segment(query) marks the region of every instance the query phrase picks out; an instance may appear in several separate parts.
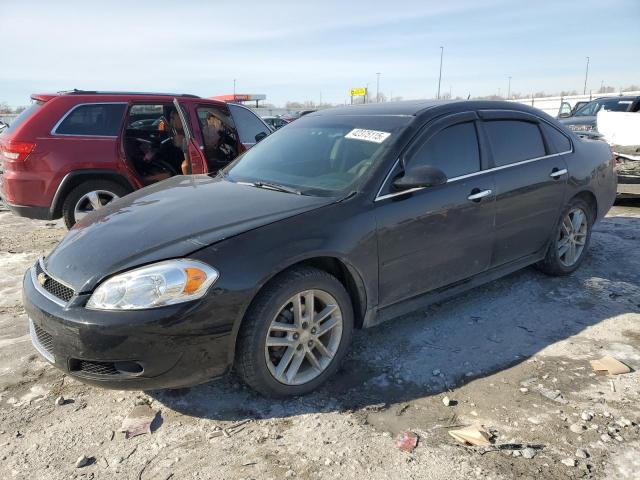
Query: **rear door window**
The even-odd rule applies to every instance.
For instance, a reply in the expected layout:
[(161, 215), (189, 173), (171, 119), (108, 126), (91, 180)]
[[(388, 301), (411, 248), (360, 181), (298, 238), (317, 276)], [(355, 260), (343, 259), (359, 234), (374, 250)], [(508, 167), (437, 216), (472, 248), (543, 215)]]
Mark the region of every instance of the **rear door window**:
[(236, 130), (234, 121), (229, 112), (217, 107), (209, 106), (201, 106), (196, 109), (203, 140), (204, 152), (210, 172), (214, 172), (225, 166), (238, 155), (238, 135)]
[(272, 132), (271, 131), (268, 126), (261, 121), (253, 112), (246, 108), (231, 104), (229, 104), (229, 107), (233, 116), (241, 142), (246, 145), (252, 145), (257, 143), (256, 136), (261, 133), (268, 135)]
[(71, 110), (55, 129), (54, 134), (61, 135), (102, 136), (116, 137), (119, 133), (122, 120), (127, 104), (125, 103), (105, 103), (103, 104), (92, 104), (80, 105)]
[(495, 166), (497, 167), (545, 156), (546, 152), (540, 130), (537, 123), (515, 120), (494, 120), (484, 122), (484, 127), (489, 139), (493, 155)]
[(409, 166), (420, 165), (428, 165), (442, 170), (448, 178), (452, 178), (480, 171), (480, 157), (476, 130), (474, 122), (466, 122), (447, 127), (430, 138), (406, 161)]

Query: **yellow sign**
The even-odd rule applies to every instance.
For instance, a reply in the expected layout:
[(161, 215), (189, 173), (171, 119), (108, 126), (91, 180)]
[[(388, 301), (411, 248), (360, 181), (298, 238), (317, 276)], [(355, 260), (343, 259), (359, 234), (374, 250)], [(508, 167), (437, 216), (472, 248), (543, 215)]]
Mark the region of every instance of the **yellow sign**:
[(366, 96), (367, 92), (367, 89), (365, 88), (352, 88), (350, 91), (350, 95), (351, 97), (358, 96)]

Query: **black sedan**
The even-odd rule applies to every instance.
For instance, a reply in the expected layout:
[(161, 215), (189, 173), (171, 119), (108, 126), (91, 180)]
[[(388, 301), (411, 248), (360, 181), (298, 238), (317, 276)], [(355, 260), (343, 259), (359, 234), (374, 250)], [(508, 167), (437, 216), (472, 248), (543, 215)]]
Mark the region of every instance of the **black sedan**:
[(549, 116), (528, 106), (498, 102), (433, 102), (423, 101), (343, 107), (309, 114), (263, 140), (215, 176), (178, 176), (137, 191), (94, 212), (78, 223), (46, 258), (41, 259), (24, 275), (24, 302), (35, 347), (55, 366), (88, 383), (119, 388), (171, 388), (195, 384), (224, 374), (232, 365), (248, 385), (268, 396), (302, 395), (318, 386), (334, 373), (347, 352), (353, 329), (372, 326), (532, 264), (551, 275), (572, 273), (585, 258), (593, 225), (606, 214), (617, 194), (611, 153), (606, 143), (581, 140)]

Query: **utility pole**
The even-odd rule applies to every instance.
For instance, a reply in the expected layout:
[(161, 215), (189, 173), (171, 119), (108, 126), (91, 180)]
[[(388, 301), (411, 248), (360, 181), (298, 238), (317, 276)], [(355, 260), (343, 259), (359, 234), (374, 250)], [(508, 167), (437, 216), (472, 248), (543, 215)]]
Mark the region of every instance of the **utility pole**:
[(236, 80), (234, 77), (233, 82), (233, 100), (235, 103), (236, 97)]
[(376, 73), (377, 77), (377, 82), (376, 99), (376, 103), (379, 103), (380, 101), (379, 88), (380, 81), (380, 77), (381, 73), (379, 72)]
[(510, 75), (508, 78), (509, 82), (508, 83), (508, 87), (507, 100), (511, 99), (510, 98), (510, 91), (511, 81), (512, 77)]
[(585, 75), (584, 87), (583, 91), (583, 95), (586, 94), (586, 89), (588, 76), (589, 64), (590, 57), (588, 56), (585, 58), (587, 59)]
[(439, 75), (438, 86), (437, 99), (440, 99), (441, 80), (442, 74), (443, 53), (443, 46), (441, 46), (441, 53), (440, 64)]

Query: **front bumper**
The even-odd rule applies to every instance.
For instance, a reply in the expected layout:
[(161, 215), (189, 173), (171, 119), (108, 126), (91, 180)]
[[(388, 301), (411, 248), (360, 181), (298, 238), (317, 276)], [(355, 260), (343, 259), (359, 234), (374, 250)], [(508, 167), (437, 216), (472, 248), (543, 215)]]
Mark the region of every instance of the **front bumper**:
[(191, 386), (223, 375), (229, 368), (229, 350), (232, 346), (231, 326), (233, 322), (213, 317), (211, 305), (206, 302), (135, 311), (95, 311), (84, 308), (88, 295), (79, 295), (64, 306), (44, 296), (34, 284), (30, 268), (23, 278), (23, 303), (29, 319), (32, 338), (35, 348), (53, 365), (83, 382), (109, 388), (142, 390)]

